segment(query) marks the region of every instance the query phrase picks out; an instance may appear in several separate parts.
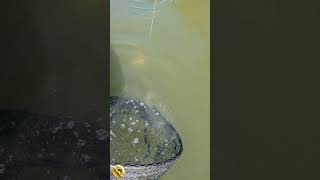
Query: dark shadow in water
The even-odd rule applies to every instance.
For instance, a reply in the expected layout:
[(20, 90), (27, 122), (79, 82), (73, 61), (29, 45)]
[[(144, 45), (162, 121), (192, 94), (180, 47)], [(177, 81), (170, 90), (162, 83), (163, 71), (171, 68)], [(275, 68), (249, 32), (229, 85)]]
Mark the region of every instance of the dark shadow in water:
[[(0, 180), (15, 179), (20, 180), (24, 179), (53, 180), (60, 179), (69, 180), (73, 179), (84, 180), (90, 179), (95, 180), (106, 179), (109, 170), (108, 149), (108, 122), (106, 118), (108, 104), (108, 75), (107, 52), (108, 48), (106, 23), (107, 23), (106, 1), (96, 1), (92, 2), (73, 0), (54, 0), (40, 1), (36, 0), (24, 1), (13, 0), (2, 2), (0, 9), (0, 17), (4, 18), (2, 24), (0, 47), (0, 136)], [(62, 117), (61, 113), (67, 115)]]
[(122, 92), (124, 87), (124, 79), (121, 67), (118, 56), (111, 47), (110, 54), (110, 94), (113, 95), (121, 95)]
[(26, 108), (32, 100), (35, 103), (35, 98), (43, 86), (47, 75), (47, 66), (44, 60), (45, 56), (44, 42), (40, 35), (36, 26), (34, 15), (31, 10), (27, 1), (16, 2), (14, 1), (5, 1), (1, 6), (1, 17), (6, 19), (5, 21), (1, 21), (3, 27), (0, 35), (1, 39), (0, 44), (1, 51), (0, 56), (0, 80), (1, 84), (0, 93), (0, 108)]
[(42, 1), (32, 0), (24, 2), (13, 0), (2, 6), (6, 19), (6, 32), (2, 34), (1, 42), (3, 51), (1, 59), (0, 69), (1, 87), (0, 108), (24, 109), (59, 116), (62, 114), (80, 120), (95, 120), (99, 118), (105, 118), (105, 114), (107, 107), (107, 98), (109, 93), (108, 82), (107, 46), (108, 42), (106, 42), (107, 37), (106, 20), (107, 15), (104, 4), (100, 1), (91, 2), (72, 0), (65, 1), (61, 0), (52, 0)]

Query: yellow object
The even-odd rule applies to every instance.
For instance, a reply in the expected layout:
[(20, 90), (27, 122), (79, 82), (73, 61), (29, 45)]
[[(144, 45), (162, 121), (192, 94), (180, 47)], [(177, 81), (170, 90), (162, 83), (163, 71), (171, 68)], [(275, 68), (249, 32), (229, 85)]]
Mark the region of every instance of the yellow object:
[(112, 170), (112, 175), (117, 178), (122, 178), (124, 177), (126, 172), (125, 173), (125, 168), (121, 165), (115, 165)]

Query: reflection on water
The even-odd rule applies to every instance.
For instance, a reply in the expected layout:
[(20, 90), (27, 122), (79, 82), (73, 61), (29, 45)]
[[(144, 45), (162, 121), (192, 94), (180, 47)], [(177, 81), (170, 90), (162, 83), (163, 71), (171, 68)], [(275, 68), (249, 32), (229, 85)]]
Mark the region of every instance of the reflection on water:
[[(182, 157), (162, 179), (209, 179), (209, 112), (210, 106), (209, 101), (210, 97), (209, 92), (210, 80), (209, 73), (210, 69), (209, 52), (209, 0), (204, 0), (194, 1), (188, 0), (164, 1), (158, 0), (156, 6), (156, 10), (153, 14), (154, 0), (111, 0), (111, 42), (114, 52), (117, 56), (121, 70), (120, 74), (111, 74), (111, 78), (117, 78), (121, 74), (123, 84), (119, 90), (112, 92), (112, 95), (118, 95), (135, 97), (155, 106), (167, 117), (177, 130), (181, 136), (185, 147)], [(153, 18), (153, 28), (151, 36), (149, 31)], [(161, 2), (166, 4), (160, 5)]]

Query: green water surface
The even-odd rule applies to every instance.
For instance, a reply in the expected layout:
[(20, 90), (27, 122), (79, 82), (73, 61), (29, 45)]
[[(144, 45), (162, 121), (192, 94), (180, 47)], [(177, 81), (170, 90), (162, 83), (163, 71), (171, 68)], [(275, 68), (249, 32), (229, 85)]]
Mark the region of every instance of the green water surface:
[[(189, 0), (163, 1), (158, 0), (156, 6), (157, 11), (153, 15), (153, 11), (147, 8), (154, 8), (154, 0), (135, 1), (131, 0), (111, 0), (111, 56), (111, 95), (117, 95), (135, 97), (155, 106), (169, 119), (181, 136), (184, 147), (183, 155), (176, 163), (162, 178), (166, 180), (195, 179), (209, 179), (210, 167), (210, 127), (210, 53), (209, 49), (210, 29), (209, 18), (210, 0), (201, 0), (193, 1)], [(152, 32), (149, 31), (152, 23)], [(134, 8), (141, 4), (140, 8)]]

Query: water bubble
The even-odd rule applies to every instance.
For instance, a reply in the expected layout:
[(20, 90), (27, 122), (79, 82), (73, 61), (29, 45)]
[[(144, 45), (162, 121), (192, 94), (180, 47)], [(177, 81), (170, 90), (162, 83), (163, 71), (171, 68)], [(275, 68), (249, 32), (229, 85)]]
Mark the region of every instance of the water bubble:
[(138, 138), (134, 138), (132, 141), (133, 144), (137, 144), (139, 141), (139, 139)]
[(85, 127), (87, 127), (88, 128), (92, 126), (87, 122), (84, 123)]
[(91, 159), (91, 157), (87, 154), (81, 154), (81, 156), (80, 161), (84, 163), (86, 163), (90, 161)]
[(71, 180), (71, 176), (69, 179), (69, 176), (64, 176), (63, 180)]
[(106, 134), (108, 134), (106, 130), (102, 129), (100, 129), (96, 131), (96, 137), (100, 140), (106, 140), (108, 135)]
[(8, 161), (11, 162), (13, 161), (13, 155), (9, 155)]
[(43, 158), (43, 157), (42, 153), (38, 153), (37, 156), (39, 158)]
[(78, 134), (75, 130), (73, 133), (75, 137), (78, 137)]
[(69, 121), (67, 124), (67, 128), (72, 129), (74, 126), (74, 121)]
[(5, 172), (6, 168), (5, 164), (0, 164), (0, 174), (3, 174)]
[(51, 131), (53, 132), (51, 133), (56, 134), (58, 130), (63, 129), (59, 126), (55, 128)]
[(79, 139), (77, 143), (77, 147), (80, 147), (78, 148), (85, 146), (86, 142), (85, 140), (81, 139)]

